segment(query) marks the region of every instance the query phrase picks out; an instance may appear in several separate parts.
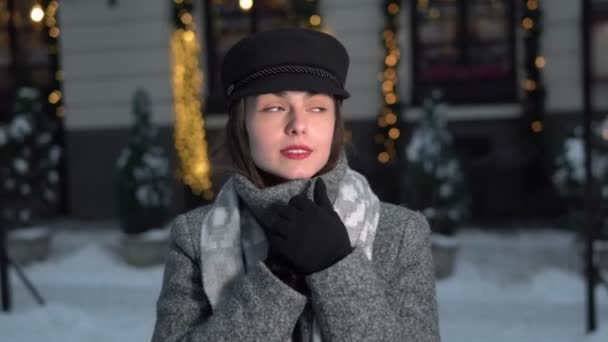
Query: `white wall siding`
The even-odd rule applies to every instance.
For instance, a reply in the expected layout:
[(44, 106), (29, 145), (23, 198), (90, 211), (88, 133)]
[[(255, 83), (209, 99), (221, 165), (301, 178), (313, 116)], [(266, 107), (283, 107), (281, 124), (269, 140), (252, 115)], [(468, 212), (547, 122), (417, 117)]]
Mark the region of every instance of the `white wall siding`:
[(153, 120), (160, 124), (169, 124), (173, 122), (172, 97), (170, 79), (170, 55), (169, 42), (171, 30), (170, 15), (171, 2), (138, 0), (118, 1), (115, 7), (109, 7), (107, 1), (87, 0), (63, 0), (61, 4), (61, 28), (62, 62), (64, 73), (66, 127), (70, 130), (76, 129), (122, 127), (129, 125), (133, 122), (131, 101), (136, 88), (141, 86), (148, 90), (152, 101)]
[(582, 84), (581, 21), (581, 1), (557, 0), (550, 4), (546, 3), (542, 8), (544, 16), (544, 24), (541, 47), (547, 63), (543, 73), (547, 91), (546, 107), (548, 112), (568, 112), (577, 111), (582, 108)]
[(374, 118), (377, 114), (381, 103), (378, 77), (384, 52), (380, 39), (380, 33), (383, 26), (383, 16), (378, 2), (366, 0), (333, 0), (320, 2), (322, 17), (338, 39), (343, 43), (349, 52), (351, 61), (346, 86), (352, 96), (344, 104), (344, 117), (348, 120)]

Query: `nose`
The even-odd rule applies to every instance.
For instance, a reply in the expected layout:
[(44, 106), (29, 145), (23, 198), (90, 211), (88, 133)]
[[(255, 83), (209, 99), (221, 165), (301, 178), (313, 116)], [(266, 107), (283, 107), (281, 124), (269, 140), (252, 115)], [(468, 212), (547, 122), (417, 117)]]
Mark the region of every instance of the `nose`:
[(307, 124), (305, 115), (304, 111), (296, 108), (292, 108), (289, 114), (288, 119), (289, 120), (286, 126), (286, 135), (301, 135), (307, 133)]

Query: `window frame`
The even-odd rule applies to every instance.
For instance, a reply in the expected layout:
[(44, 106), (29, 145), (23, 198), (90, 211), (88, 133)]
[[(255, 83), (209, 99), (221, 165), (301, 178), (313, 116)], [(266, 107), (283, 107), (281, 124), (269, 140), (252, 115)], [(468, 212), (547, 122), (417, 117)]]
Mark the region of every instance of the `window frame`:
[[(517, 103), (519, 96), (517, 82), (517, 74), (516, 27), (516, 6), (513, 1), (505, 0), (503, 2), (506, 7), (507, 32), (508, 36), (506, 44), (509, 51), (509, 56), (511, 63), (511, 71), (508, 76), (496, 80), (468, 79), (458, 79), (435, 81), (424, 81), (420, 79), (420, 66), (419, 60), (423, 46), (420, 37), (420, 24), (416, 0), (410, 2), (410, 13), (412, 53), (411, 73), (412, 77), (411, 95), (411, 104), (420, 105), (424, 97), (429, 94), (430, 90), (437, 88), (441, 89), (445, 101), (454, 104), (488, 104)], [(458, 46), (465, 56), (470, 47), (468, 36), (467, 22), (471, 6), (469, 5), (471, 0), (460, 0), (456, 5), (459, 16)], [(466, 60), (460, 64), (464, 72), (466, 66)], [(501, 92), (495, 92), (496, 87), (500, 87)]]

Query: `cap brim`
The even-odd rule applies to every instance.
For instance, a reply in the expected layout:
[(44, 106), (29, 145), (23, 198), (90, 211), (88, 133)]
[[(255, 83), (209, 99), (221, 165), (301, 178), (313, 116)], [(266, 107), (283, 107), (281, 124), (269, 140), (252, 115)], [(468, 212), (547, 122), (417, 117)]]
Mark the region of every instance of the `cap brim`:
[(266, 76), (249, 82), (243, 86), (236, 89), (228, 98), (235, 99), (247, 96), (269, 93), (276, 93), (284, 91), (305, 91), (313, 93), (321, 93), (335, 96), (344, 99), (349, 98), (350, 94), (341, 86), (327, 78), (310, 74), (299, 74), (286, 73)]

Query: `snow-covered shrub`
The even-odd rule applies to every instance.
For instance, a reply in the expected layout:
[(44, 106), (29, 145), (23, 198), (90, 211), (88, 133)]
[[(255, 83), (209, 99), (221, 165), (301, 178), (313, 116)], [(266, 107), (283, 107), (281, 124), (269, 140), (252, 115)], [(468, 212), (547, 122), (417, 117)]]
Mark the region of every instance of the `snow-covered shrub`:
[(123, 231), (129, 234), (140, 233), (153, 228), (159, 228), (165, 225), (170, 216), (172, 176), (168, 158), (158, 139), (158, 131), (152, 124), (150, 120), (150, 100), (146, 90), (138, 89), (134, 95), (133, 104), (133, 112), (135, 121), (131, 131), (129, 143), (120, 153), (117, 160), (118, 175), (116, 181), (116, 192), (118, 211)]
[[(560, 150), (555, 159), (555, 170), (552, 176), (552, 180), (562, 197), (574, 205), (583, 203), (585, 182), (585, 165), (583, 131), (581, 126), (575, 128), (571, 135), (565, 138)], [(604, 201), (608, 201), (608, 117), (600, 123), (594, 123), (592, 129), (592, 147), (591, 151), (592, 159), (592, 164), (591, 173), (593, 178), (595, 194), (596, 198)]]
[(421, 211), (429, 221), (434, 232), (452, 235), (458, 224), (462, 223), (469, 215), (469, 196), (464, 174), (460, 162), (452, 150), (452, 137), (447, 128), (446, 115), (446, 105), (440, 102), (440, 94), (436, 92), (424, 101), (424, 114), (416, 124), (413, 129), (411, 137), (405, 149), (406, 166), (404, 170), (402, 182), (402, 204), (409, 208)]
[(31, 226), (51, 217), (56, 214), (59, 200), (60, 160), (62, 153), (62, 149), (57, 143), (56, 135), (58, 131), (58, 125), (49, 115), (43, 111), (40, 95), (38, 89), (27, 87), (23, 87), (18, 89), (13, 106), (13, 118), (6, 126), (0, 126), (0, 203), (2, 220), (7, 223), (9, 228)]

